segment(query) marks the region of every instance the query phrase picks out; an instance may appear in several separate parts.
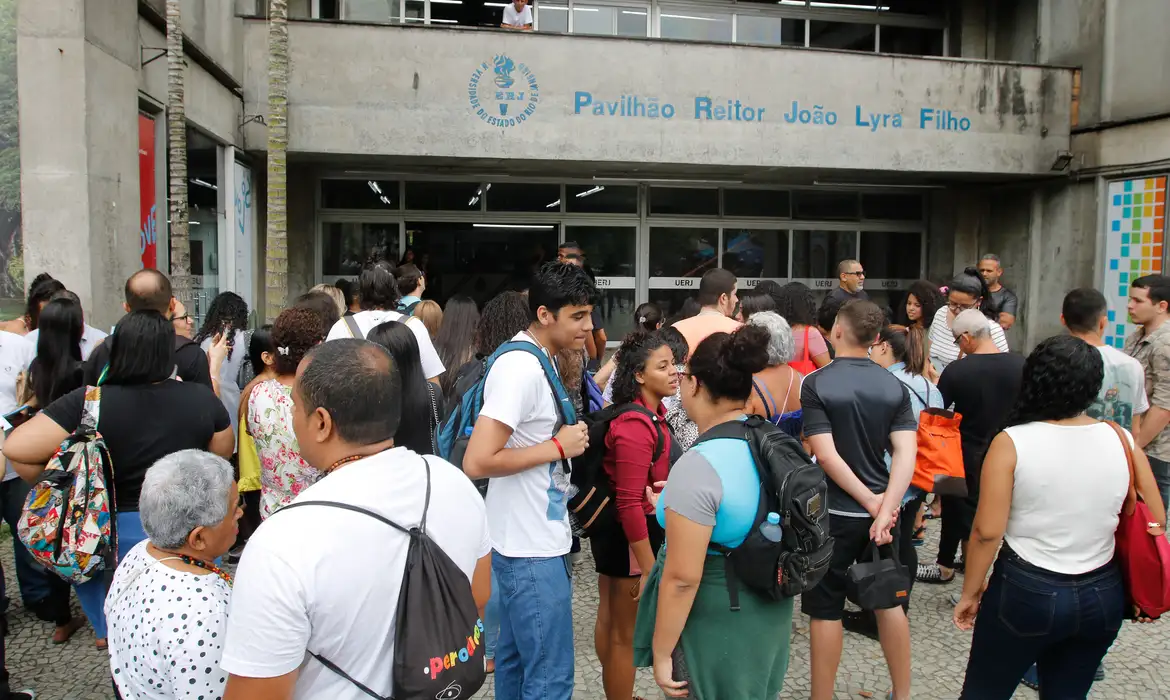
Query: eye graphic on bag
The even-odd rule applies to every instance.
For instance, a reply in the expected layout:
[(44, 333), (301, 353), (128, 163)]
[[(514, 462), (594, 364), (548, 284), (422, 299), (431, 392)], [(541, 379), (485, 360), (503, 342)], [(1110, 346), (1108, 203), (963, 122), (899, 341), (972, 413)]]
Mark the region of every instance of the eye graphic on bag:
[(454, 681), (434, 697), (438, 700), (456, 700), (461, 696), (462, 688), (457, 682)]

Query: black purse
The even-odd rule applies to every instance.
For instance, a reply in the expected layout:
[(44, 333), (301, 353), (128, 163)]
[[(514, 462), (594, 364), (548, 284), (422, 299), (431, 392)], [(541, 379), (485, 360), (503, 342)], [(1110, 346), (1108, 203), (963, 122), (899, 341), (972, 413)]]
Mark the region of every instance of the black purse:
[(863, 555), (868, 556), (867, 560), (858, 561), (848, 569), (847, 596), (865, 610), (876, 610), (889, 609), (903, 605), (908, 600), (910, 579), (908, 569), (895, 558), (892, 546), (886, 545), (878, 546), (871, 541)]

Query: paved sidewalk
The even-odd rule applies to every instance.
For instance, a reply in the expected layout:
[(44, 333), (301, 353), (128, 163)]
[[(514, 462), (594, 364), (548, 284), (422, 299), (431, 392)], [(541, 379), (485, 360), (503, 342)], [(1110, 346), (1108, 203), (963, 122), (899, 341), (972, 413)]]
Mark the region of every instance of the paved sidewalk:
[[(87, 625), (65, 646), (50, 645), (51, 625), (36, 620), (21, 604), (14, 576), (11, 541), (4, 530), (0, 551), (10, 598), (7, 661), (13, 688), (34, 687), (42, 700), (108, 700), (111, 696), (106, 658), (95, 649), (92, 631)], [(958, 582), (946, 585), (916, 585), (911, 618), (916, 698), (957, 698), (960, 689), (971, 637), (955, 628), (951, 622), (950, 594), (961, 590)], [(1106, 680), (1095, 685), (1089, 697), (1093, 700), (1170, 700), (1170, 664), (1166, 661), (1170, 645), (1170, 619), (1151, 625), (1126, 624), (1106, 662)], [(599, 664), (593, 652), (593, 623), (597, 600), (596, 579), (588, 555), (576, 568), (574, 613), (577, 648), (575, 699), (596, 700), (603, 698)], [(837, 689), (837, 699), (884, 698), (890, 686), (879, 644), (847, 633)], [(798, 614), (794, 621), (792, 653), (787, 681), (781, 699), (808, 698), (809, 689), (808, 646), (808, 618)], [(640, 671), (636, 693), (651, 698), (662, 698), (648, 671)], [(934, 556), (938, 521), (930, 523), (931, 536), (920, 552), (925, 562)], [(1025, 700), (1036, 700), (1037, 694), (1023, 687), (1013, 697)], [(494, 698), (490, 677), (488, 685), (475, 697)], [(74, 600), (76, 615), (82, 615)]]

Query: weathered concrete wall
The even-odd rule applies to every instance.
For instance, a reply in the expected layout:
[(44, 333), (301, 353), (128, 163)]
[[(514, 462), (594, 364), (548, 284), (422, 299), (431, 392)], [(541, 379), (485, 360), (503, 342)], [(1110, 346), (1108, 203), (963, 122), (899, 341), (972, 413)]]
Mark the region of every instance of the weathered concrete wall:
[(317, 174), (309, 166), (293, 164), (288, 171), (288, 283), (290, 300), (306, 292), (315, 284), (317, 235), (315, 223), (315, 190)]
[(48, 270), (82, 298), (90, 324), (103, 328), (120, 316), (121, 288), (126, 276), (141, 266), (139, 251), (138, 95), (137, 84), (138, 47), (135, 0), (60, 0), (51, 4), (35, 0), (21, 0), (18, 9), (18, 44), (23, 235), (26, 278)]
[(1045, 4), (1041, 38), (1043, 53), (1042, 60), (1054, 64), (1081, 67), (1082, 73), (1078, 125), (1084, 126), (1100, 122), (1104, 84), (1104, 61), (1106, 22), (1106, 0), (1048, 0)]
[[(183, 32), (187, 39), (194, 43), (216, 63), (239, 82), (242, 76), (242, 61), (241, 50), (242, 22), (237, 16), (237, 0), (182, 0), (182, 17)], [(165, 17), (166, 0), (148, 0), (149, 4)], [(104, 7), (108, 0), (92, 0)]]
[(1117, 121), (1170, 112), (1170, 43), (1166, 39), (1166, 28), (1170, 26), (1170, 3), (1163, 0), (1107, 0), (1107, 11), (1104, 101), (1102, 118), (1106, 121)]
[[(647, 163), (1019, 174), (1047, 172), (1057, 151), (1068, 147), (1070, 74), (1067, 70), (943, 60), (638, 40), (550, 36), (434, 28), (324, 25), (294, 22), (291, 26), (290, 147), (293, 152)], [(266, 95), (266, 26), (261, 20), (245, 21), (245, 111), (261, 113)], [(621, 117), (623, 95), (629, 112), (632, 98), (673, 105), (673, 118)], [(835, 126), (786, 122), (795, 100), (806, 111), (817, 105), (835, 113)], [(491, 65), (495, 56), (506, 56), (515, 62), (510, 88), (497, 88)], [(509, 127), (495, 126), (505, 105), (508, 119), (531, 109), (530, 117)], [(696, 119), (696, 98), (711, 98), (710, 119)], [(936, 109), (926, 129), (920, 128), (923, 109)], [(527, 93), (523, 99), (498, 101), (500, 93)], [(764, 117), (748, 121), (743, 106)], [(731, 119), (717, 110), (732, 102)], [(594, 103), (578, 110), (587, 93)], [(740, 120), (733, 118), (737, 99), (741, 106)], [(593, 112), (603, 102), (606, 117)], [(939, 120), (954, 129), (934, 129)], [(472, 105), (472, 91), (483, 111)]]
[[(1028, 349), (1047, 337), (1061, 332), (1060, 314), (1064, 296), (1072, 289), (1083, 286), (1095, 286), (1094, 268), (1097, 249), (1097, 198), (1095, 181), (1090, 179), (1080, 182), (1069, 182), (1061, 185), (1036, 189), (1035, 196), (1039, 201), (1033, 203), (1034, 216), (1030, 241), (1029, 299), (1025, 341)], [(1035, 221), (1035, 213), (1039, 213), (1039, 221)]]
[[(243, 103), (236, 95), (204, 70), (198, 63), (188, 60), (185, 73), (186, 115), (189, 122), (210, 134), (222, 143), (240, 145), (242, 141), (238, 126), (241, 121)], [(138, 75), (138, 88), (154, 100), (165, 105), (167, 100), (167, 62), (165, 56), (141, 68)], [(165, 36), (146, 20), (138, 19), (138, 31), (142, 38), (142, 45), (151, 47), (165, 46)]]

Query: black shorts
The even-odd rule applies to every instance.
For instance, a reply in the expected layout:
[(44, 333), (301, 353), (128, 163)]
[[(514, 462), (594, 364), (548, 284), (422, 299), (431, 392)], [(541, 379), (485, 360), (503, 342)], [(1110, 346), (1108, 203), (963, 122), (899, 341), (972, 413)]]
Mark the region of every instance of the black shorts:
[[(615, 520), (612, 525), (590, 537), (590, 543), (595, 565), (595, 571), (600, 575), (619, 578), (631, 578), (637, 576), (631, 572), (632, 555), (629, 548), (629, 542), (620, 523)], [(655, 515), (646, 515), (646, 523), (651, 547), (655, 558), (664, 540), (664, 530), (659, 524)]]
[[(847, 593), (848, 570), (865, 552), (871, 540), (869, 534), (874, 519), (867, 516), (858, 518), (830, 515), (830, 534), (834, 539), (833, 552), (828, 572), (815, 588), (801, 595), (801, 611), (815, 620), (842, 620)], [(894, 546), (896, 551), (899, 531), (894, 527)]]

